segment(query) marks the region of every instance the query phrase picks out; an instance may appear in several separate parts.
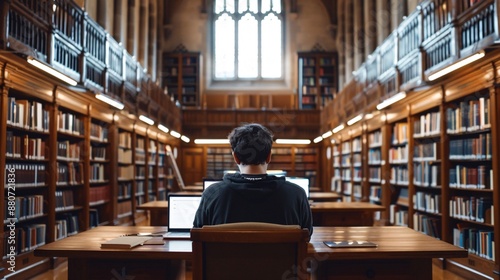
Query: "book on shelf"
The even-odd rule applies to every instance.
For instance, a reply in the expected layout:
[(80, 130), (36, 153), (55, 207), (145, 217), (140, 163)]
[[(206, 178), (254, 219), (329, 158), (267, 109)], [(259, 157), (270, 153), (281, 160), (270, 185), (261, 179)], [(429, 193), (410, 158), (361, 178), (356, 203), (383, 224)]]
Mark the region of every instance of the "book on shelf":
[(147, 241), (151, 239), (152, 239), (152, 237), (146, 236), (122, 236), (107, 241), (103, 243), (101, 243), (101, 248), (106, 249), (130, 249), (140, 245), (142, 245)]

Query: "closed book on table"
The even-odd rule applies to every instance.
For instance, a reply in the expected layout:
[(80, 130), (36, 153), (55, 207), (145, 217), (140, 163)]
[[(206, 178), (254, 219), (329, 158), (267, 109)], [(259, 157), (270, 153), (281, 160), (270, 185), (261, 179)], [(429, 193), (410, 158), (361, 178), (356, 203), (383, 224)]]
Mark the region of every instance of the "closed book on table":
[(123, 236), (121, 237), (116, 238), (106, 241), (107, 242), (101, 244), (101, 248), (108, 249), (129, 249), (143, 244), (147, 241), (151, 239), (153, 237), (129, 236)]

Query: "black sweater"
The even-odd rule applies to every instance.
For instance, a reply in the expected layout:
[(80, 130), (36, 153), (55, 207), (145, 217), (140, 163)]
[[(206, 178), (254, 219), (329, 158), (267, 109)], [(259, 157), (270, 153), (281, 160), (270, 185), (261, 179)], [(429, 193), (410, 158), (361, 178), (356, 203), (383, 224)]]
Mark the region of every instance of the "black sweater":
[(301, 187), (285, 180), (285, 177), (278, 177), (270, 175), (248, 175), (236, 173), (234, 174), (226, 174), (221, 182), (215, 184), (206, 189), (203, 193), (201, 201), (194, 220), (193, 226), (199, 228), (205, 225), (212, 225), (239, 222), (263, 222), (290, 225), (299, 225), (303, 228), (307, 228), (311, 236), (313, 230), (312, 221), (312, 216), (308, 200), (304, 191)]

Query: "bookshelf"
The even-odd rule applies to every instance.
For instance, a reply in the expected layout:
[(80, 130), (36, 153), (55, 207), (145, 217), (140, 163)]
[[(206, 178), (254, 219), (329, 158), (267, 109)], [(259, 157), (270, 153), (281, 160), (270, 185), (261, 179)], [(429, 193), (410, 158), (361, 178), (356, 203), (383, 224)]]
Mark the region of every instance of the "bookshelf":
[(232, 156), (230, 148), (220, 147), (207, 147), (207, 166), (206, 177), (211, 178), (222, 178), (224, 174), (224, 170), (239, 170)]
[(413, 129), (413, 151), (412, 155), (413, 167), (413, 181), (414, 191), (412, 192), (413, 198), (413, 229), (414, 229), (439, 239), (442, 238), (441, 231), (442, 205), (441, 194), (442, 190), (441, 179), (441, 147), (442, 143), (441, 136), (441, 112), (439, 107), (436, 107), (410, 117)]
[(194, 52), (163, 52), (163, 60), (162, 83), (164, 87), (173, 98), (178, 101), (184, 106), (200, 106), (200, 85), (201, 57), (200, 53)]
[(132, 130), (127, 130), (126, 126), (118, 128), (118, 154), (117, 161), (118, 165), (117, 194), (116, 198), (117, 202), (117, 216), (118, 220), (122, 220), (131, 214), (132, 208), (132, 198), (136, 188), (135, 184), (134, 151), (132, 144)]
[(319, 109), (323, 107), (325, 103), (332, 99), (336, 96), (338, 85), (337, 54), (333, 52), (298, 52), (298, 103), (299, 109)]
[(443, 178), (443, 182), (449, 186), (444, 200), (449, 202), (448, 214), (449, 222), (443, 234), (447, 240), (460, 247), (468, 248), (470, 259), (483, 261), (491, 264), (494, 260), (494, 237), (495, 227), (493, 214), (495, 210), (494, 199), (494, 183), (492, 141), (491, 99), (489, 89), (484, 89), (463, 97), (451, 100), (445, 103), (446, 125), (444, 129), (448, 143), (446, 153), (450, 156), (443, 160), (443, 172), (448, 175)]
[(353, 187), (352, 176), (353, 172), (352, 171), (352, 144), (350, 140), (346, 139), (345, 141), (341, 142), (341, 181), (342, 189), (343, 201), (348, 202), (352, 202)]
[[(387, 192), (386, 180), (384, 175), (386, 166), (385, 165), (386, 159), (382, 144), (383, 140), (382, 134), (386, 131), (381, 127), (374, 128), (370, 129), (366, 132), (367, 136), (367, 164), (365, 168), (365, 172), (367, 175), (368, 193), (369, 191), (368, 198), (371, 203), (386, 206), (388, 197)], [(376, 222), (383, 220), (382, 213), (379, 211), (374, 213), (374, 219)]]
[(341, 146), (339, 142), (335, 140), (333, 140), (332, 151), (332, 162), (333, 172), (331, 189), (335, 192), (339, 194), (342, 194), (342, 178), (341, 157)]
[[(310, 187), (317, 187), (317, 175), (319, 155), (319, 148), (302, 146), (298, 147), (282, 145), (274, 145), (271, 152), (272, 154), (271, 161), (268, 167), (268, 170), (286, 170), (287, 176), (302, 177), (309, 178)], [(223, 176), (224, 170), (239, 170), (232, 156), (230, 148), (218, 146), (206, 146), (206, 177), (211, 178), (222, 178)]]
[(408, 139), (409, 130), (408, 125), (407, 118), (402, 118), (390, 124), (391, 132), (391, 136), (389, 146), (389, 153), (388, 155), (390, 171), (390, 179), (389, 183), (391, 188), (395, 190), (395, 199), (391, 199), (389, 214), (390, 225), (408, 226), (409, 192), (409, 185), (410, 179), (408, 165), (409, 162), (408, 157), (409, 154)]
[(110, 123), (101, 120), (96, 118), (90, 118), (89, 147), (89, 157), (88, 157), (90, 169), (89, 188), (89, 227), (92, 228), (101, 225), (106, 225), (112, 222), (113, 205), (111, 199), (111, 184), (110, 177), (111, 173), (110, 160), (110, 144), (109, 133)]

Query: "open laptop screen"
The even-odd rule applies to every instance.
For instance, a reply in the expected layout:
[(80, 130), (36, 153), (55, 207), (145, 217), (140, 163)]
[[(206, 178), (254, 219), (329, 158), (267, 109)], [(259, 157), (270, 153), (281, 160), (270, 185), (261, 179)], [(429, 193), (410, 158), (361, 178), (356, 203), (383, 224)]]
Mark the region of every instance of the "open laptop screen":
[(170, 195), (168, 198), (168, 231), (188, 231), (193, 227), (193, 223), (195, 215), (200, 203), (201, 195)]
[(214, 184), (222, 181), (222, 179), (203, 179), (203, 190), (205, 190), (209, 187)]
[(309, 197), (309, 180), (308, 178), (298, 177), (286, 177), (286, 180), (296, 184), (303, 188), (305, 192), (307, 197)]

